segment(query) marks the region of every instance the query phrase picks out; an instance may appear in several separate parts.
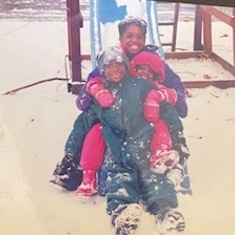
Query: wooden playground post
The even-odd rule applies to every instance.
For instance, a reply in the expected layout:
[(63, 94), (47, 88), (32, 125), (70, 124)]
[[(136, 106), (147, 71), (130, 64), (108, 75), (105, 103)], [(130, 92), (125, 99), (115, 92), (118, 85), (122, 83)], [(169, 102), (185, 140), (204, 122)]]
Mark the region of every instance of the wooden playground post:
[(202, 50), (203, 49), (202, 40), (202, 26), (203, 18), (202, 9), (200, 5), (196, 5), (195, 13), (195, 17), (194, 34), (194, 51)]
[(67, 13), (68, 31), (69, 53), (69, 61), (71, 65), (71, 69), (72, 83), (68, 85), (68, 90), (73, 92), (71, 93), (76, 94), (78, 94), (80, 89), (81, 89), (82, 81), (81, 76), (82, 78), (81, 71), (81, 58), (80, 37), (80, 29), (83, 25), (83, 20), (80, 8), (79, 0), (67, 0)]
[(175, 3), (175, 7), (174, 20), (173, 30), (172, 41), (172, 51), (175, 51), (176, 47), (177, 32), (178, 20), (179, 15), (180, 3)]
[(235, 8), (233, 8), (232, 18), (233, 20), (233, 25), (232, 23), (233, 31), (233, 65), (235, 68)]
[(204, 49), (204, 53), (209, 57), (211, 56), (212, 50), (212, 31), (211, 20), (211, 16), (206, 10), (204, 11), (203, 12), (203, 39)]

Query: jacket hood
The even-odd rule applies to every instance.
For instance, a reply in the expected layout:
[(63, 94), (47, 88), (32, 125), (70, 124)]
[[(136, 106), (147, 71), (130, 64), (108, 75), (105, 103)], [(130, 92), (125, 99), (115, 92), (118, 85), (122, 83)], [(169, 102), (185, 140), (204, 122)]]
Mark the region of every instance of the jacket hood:
[(122, 51), (123, 50), (119, 47), (115, 46), (116, 47), (110, 47), (100, 52), (97, 57), (97, 62), (100, 73), (101, 75), (103, 72), (104, 66), (108, 64), (111, 60), (116, 60), (118, 62), (124, 63), (127, 68), (129, 67), (129, 62), (127, 58)]
[(159, 83), (163, 83), (165, 79), (165, 75), (164, 66), (162, 59), (156, 54), (148, 51), (142, 51), (132, 59), (131, 63), (130, 61), (129, 70), (130, 72), (133, 76), (138, 77), (138, 75), (135, 68), (136, 68), (137, 65), (141, 65), (145, 64), (150, 66), (150, 67), (155, 73), (159, 74), (159, 76), (157, 80)]

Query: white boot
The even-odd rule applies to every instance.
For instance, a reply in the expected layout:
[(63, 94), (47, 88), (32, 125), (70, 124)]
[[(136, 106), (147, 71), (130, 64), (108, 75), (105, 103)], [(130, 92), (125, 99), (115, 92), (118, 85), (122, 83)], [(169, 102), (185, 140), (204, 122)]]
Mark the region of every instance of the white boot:
[(138, 204), (134, 203), (123, 207), (117, 208), (116, 212), (114, 214), (115, 218), (114, 219), (114, 226), (116, 230), (116, 231), (115, 235), (132, 235), (138, 227), (140, 222), (142, 212), (140, 207)]
[(157, 215), (156, 218), (158, 229), (161, 235), (163, 235), (172, 232), (183, 232), (185, 229), (185, 222), (184, 218), (181, 213), (177, 211), (174, 209), (169, 209), (167, 210), (161, 214)]

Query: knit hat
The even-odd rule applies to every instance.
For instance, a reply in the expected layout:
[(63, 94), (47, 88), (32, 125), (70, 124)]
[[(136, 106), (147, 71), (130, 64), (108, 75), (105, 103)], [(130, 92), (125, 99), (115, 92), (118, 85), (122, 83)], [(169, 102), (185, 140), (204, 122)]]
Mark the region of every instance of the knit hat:
[(143, 51), (142, 51), (132, 59), (129, 66), (129, 70), (133, 77), (138, 77), (138, 74), (136, 70), (136, 66), (145, 64), (150, 66), (150, 67), (155, 73), (159, 74), (159, 77), (157, 79), (158, 82), (161, 83), (165, 80), (165, 76), (164, 65), (162, 59), (158, 55), (151, 52)]
[(104, 67), (104, 66), (108, 64), (111, 60), (116, 60), (118, 62), (124, 63), (128, 70), (129, 64), (129, 62), (127, 58), (123, 53), (120, 47), (114, 46), (116, 47), (110, 47), (100, 52), (97, 57), (97, 61), (99, 70), (102, 75)]

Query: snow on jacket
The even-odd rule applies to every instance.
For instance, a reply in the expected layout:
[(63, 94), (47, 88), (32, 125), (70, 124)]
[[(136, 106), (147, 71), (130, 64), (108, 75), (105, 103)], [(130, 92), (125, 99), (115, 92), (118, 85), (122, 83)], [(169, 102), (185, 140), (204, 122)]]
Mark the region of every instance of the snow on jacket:
[[(113, 157), (113, 161), (117, 163), (121, 162), (129, 168), (138, 168), (139, 165), (150, 165), (145, 163), (149, 161), (149, 160), (146, 156), (153, 131), (153, 126), (146, 119), (143, 112), (144, 103), (148, 93), (156, 87), (149, 81), (142, 79), (137, 79), (130, 76), (130, 74), (127, 74), (118, 84), (108, 80), (104, 80), (104, 86), (112, 93), (115, 98), (115, 103), (109, 108), (103, 108), (97, 104), (99, 110), (97, 113), (98, 118), (103, 125), (103, 135), (111, 149)], [(142, 155), (139, 151), (143, 151)], [(88, 88), (90, 87), (88, 82)]]

